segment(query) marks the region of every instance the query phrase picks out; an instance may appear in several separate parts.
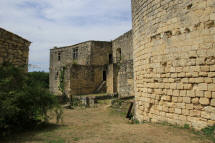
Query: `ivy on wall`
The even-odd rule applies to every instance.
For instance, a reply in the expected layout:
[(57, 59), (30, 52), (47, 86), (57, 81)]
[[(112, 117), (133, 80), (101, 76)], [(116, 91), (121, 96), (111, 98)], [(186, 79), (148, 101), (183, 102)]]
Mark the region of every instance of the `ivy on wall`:
[(63, 69), (62, 67), (60, 71), (59, 82), (59, 86), (58, 87), (62, 94), (62, 96), (66, 96), (65, 89), (64, 81), (65, 77), (64, 78), (65, 72), (65, 67), (63, 67)]

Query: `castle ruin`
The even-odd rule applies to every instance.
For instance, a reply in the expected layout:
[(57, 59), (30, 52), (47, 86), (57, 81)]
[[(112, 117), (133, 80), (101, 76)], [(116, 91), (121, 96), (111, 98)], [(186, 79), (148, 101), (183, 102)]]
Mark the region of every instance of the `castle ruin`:
[(133, 83), (133, 72), (132, 35), (132, 30), (112, 41), (88, 41), (81, 43), (75, 45), (51, 49), (50, 52), (50, 91), (54, 94), (59, 95), (63, 94), (59, 88), (60, 83), (63, 81), (64, 86), (65, 94), (69, 97), (73, 95), (83, 95), (97, 93), (119, 94), (120, 97), (134, 96)]
[(106, 92), (112, 94), (118, 93), (120, 97), (135, 96), (135, 116), (139, 121), (166, 122), (183, 126), (188, 125), (196, 129), (200, 129), (215, 124), (215, 1), (213, 0), (132, 0), (132, 17), (133, 29), (125, 34), (110, 42), (106, 42), (90, 41), (71, 46), (51, 49), (50, 72), (50, 89), (52, 93), (59, 94), (60, 71), (65, 71), (64, 78), (65, 87), (67, 95), (86, 94), (102, 92)]

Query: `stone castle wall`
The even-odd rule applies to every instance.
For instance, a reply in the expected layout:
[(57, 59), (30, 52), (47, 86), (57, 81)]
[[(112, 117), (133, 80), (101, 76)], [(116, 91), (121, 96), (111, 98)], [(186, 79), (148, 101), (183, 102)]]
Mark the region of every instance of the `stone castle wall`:
[[(117, 90), (119, 97), (123, 97), (134, 96), (134, 86), (133, 67), (133, 42), (132, 30), (131, 30), (126, 33), (122, 35), (113, 41), (113, 51), (114, 63), (117, 64), (117, 70), (113, 73), (116, 73), (116, 76), (113, 76), (116, 78), (117, 84), (116, 82)], [(120, 57), (120, 53), (121, 51), (121, 55)]]
[(183, 125), (188, 124), (196, 129), (200, 129), (215, 123), (215, 0), (132, 0), (133, 29), (134, 61), (135, 96), (136, 104), (136, 118), (141, 121), (146, 120), (154, 122), (161, 122), (166, 121), (173, 124)]
[(0, 29), (0, 64), (2, 64), (4, 62), (8, 62), (16, 66), (20, 66), (23, 67), (23, 65), (26, 69), (27, 72), (28, 66), (28, 58), (30, 42), (20, 37), (19, 36), (5, 30), (1, 28)]
[[(61, 95), (61, 91), (60, 93), (59, 89), (60, 72), (64, 66), (66, 68), (65, 83), (65, 90), (67, 94), (67, 95), (74, 94), (78, 93), (78, 91), (79, 90), (81, 95), (89, 92), (90, 91), (91, 91), (98, 86), (96, 81), (94, 84), (88, 80), (83, 77), (79, 79), (81, 80), (74, 79), (70, 76), (72, 71), (74, 74), (74, 70), (77, 70), (77, 75), (83, 75), (81, 72), (86, 73), (88, 69), (92, 68), (90, 73), (88, 73), (92, 75), (94, 74), (99, 76), (100, 74), (98, 74), (97, 69), (100, 69), (95, 66), (104, 66), (104, 65), (109, 63), (109, 54), (112, 53), (112, 44), (111, 42), (99, 41), (89, 41), (85, 42), (70, 46), (51, 49), (50, 52), (50, 79), (49, 77), (50, 83), (50, 89), (51, 93), (58, 95)], [(73, 53), (74, 55), (74, 49), (77, 49), (77, 57), (78, 58), (74, 59)], [(83, 88), (83, 90), (77, 89), (79, 86)], [(77, 68), (76, 67), (71, 65), (76, 65), (81, 68)], [(103, 71), (100, 71), (100, 73), (103, 74)], [(87, 90), (87, 87), (89, 87), (89, 90)], [(74, 69), (69, 69), (71, 68), (76, 68)], [(73, 83), (70, 82), (72, 81)]]

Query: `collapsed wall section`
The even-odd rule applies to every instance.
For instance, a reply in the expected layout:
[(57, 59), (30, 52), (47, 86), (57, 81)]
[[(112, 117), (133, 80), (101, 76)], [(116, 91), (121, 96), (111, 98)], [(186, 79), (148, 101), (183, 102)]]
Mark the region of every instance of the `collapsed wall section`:
[(141, 121), (146, 120), (154, 122), (161, 122), (165, 121), (174, 124), (182, 125), (187, 124), (197, 129), (200, 129), (215, 123), (215, 0), (191, 0), (187, 1), (183, 0), (132, 0), (133, 29), (134, 61), (135, 96), (136, 106), (136, 118)]

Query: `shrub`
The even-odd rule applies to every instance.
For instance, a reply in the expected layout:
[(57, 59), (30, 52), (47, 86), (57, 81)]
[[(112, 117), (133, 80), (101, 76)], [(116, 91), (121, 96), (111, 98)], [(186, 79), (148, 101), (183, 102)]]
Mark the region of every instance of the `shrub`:
[(43, 72), (30, 72), (26, 75), (28, 76), (28, 80), (27, 84), (29, 85), (35, 83), (35, 81), (39, 82), (41, 86), (48, 89), (49, 87), (49, 73)]
[(41, 84), (40, 80), (36, 80), (35, 75), (29, 75), (21, 68), (17, 68), (9, 64), (5, 64), (2, 66), (0, 66), (0, 128), (1, 132), (0, 135), (4, 135), (7, 132), (15, 128), (25, 129), (26, 128), (31, 128), (35, 126), (44, 121), (48, 120), (47, 112), (51, 109), (59, 109), (60, 105), (59, 107), (56, 97), (54, 95), (50, 94), (45, 83)]

